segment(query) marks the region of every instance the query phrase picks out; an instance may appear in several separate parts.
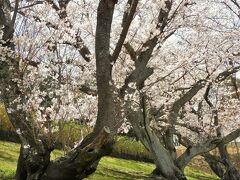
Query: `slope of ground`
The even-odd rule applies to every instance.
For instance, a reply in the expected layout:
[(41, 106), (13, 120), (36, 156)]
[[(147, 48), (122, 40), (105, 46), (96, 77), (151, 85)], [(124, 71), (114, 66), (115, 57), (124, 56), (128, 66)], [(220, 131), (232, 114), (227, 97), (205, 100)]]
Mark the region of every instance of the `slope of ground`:
[[(91, 180), (112, 180), (116, 179), (121, 180), (146, 179), (150, 178), (150, 175), (149, 175), (154, 168), (154, 165), (150, 163), (144, 163), (136, 161), (122, 159), (109, 157), (105, 157), (101, 160), (96, 173), (86, 179)], [(2, 141), (0, 141), (0, 180), (12, 179), (14, 175), (17, 163), (17, 159), (19, 154), (19, 144)], [(204, 172), (200, 170), (191, 168), (192, 167), (186, 167), (186, 173), (189, 180), (214, 180), (218, 178), (210, 174)], [(63, 153), (60, 151), (55, 151), (51, 154), (53, 159), (61, 155)]]

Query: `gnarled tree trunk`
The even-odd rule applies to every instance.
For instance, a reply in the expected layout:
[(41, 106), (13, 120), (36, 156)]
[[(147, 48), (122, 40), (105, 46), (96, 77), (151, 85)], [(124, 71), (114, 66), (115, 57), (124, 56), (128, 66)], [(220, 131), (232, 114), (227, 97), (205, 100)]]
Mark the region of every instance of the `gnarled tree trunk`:
[(209, 153), (206, 153), (202, 155), (207, 163), (208, 163), (209, 166), (212, 170), (218, 177), (223, 178), (224, 172), (221, 162), (221, 159), (220, 158), (213, 155)]
[(227, 149), (227, 146), (224, 144), (220, 144), (218, 147), (220, 155), (221, 158), (224, 165), (226, 169), (224, 174), (222, 178), (224, 180), (239, 180), (240, 178), (240, 173), (237, 169), (232, 163), (229, 156)]
[[(141, 141), (146, 148), (151, 152), (152, 156), (153, 159), (156, 165), (156, 169), (154, 170), (152, 174), (158, 179), (164, 179), (169, 180), (167, 179), (176, 180), (186, 180), (186, 178), (182, 169), (178, 167), (175, 161), (174, 157), (177, 157), (171, 154), (166, 147), (164, 147), (160, 139), (156, 134), (150, 127), (149, 118), (146, 112), (146, 110), (144, 106), (141, 107), (143, 108), (136, 112), (129, 109), (128, 112), (128, 118), (132, 125), (134, 131), (137, 136)], [(143, 105), (144, 104), (144, 100), (143, 99), (142, 104)]]
[(0, 55), (0, 83), (1, 97), (7, 109), (11, 122), (15, 128), (21, 140), (21, 147), (16, 176), (16, 180), (35, 179), (44, 179), (48, 180), (65, 179), (82, 179), (95, 171), (98, 163), (101, 157), (111, 152), (111, 148), (113, 141), (113, 136), (116, 132), (116, 130), (120, 124), (116, 125), (115, 112), (115, 104), (113, 94), (113, 88), (111, 84), (112, 78), (110, 51), (110, 36), (113, 12), (116, 0), (101, 0), (99, 4), (97, 16), (96, 45), (97, 84), (98, 102), (98, 111), (96, 124), (92, 133), (77, 147), (73, 149), (64, 156), (53, 161), (50, 161), (50, 153), (54, 148), (53, 143), (48, 140), (37, 126), (35, 121), (23, 108), (27, 100), (25, 95), (20, 86), (23, 75), (19, 70), (19, 62), (14, 53), (14, 45), (12, 41), (14, 33), (14, 23), (18, 8), (18, 2), (17, 0), (13, 18), (11, 18), (11, 9), (9, 0), (0, 0), (0, 26), (4, 30), (3, 38), (1, 42), (1, 46), (6, 47), (8, 52)]
[(205, 159), (214, 173), (220, 178), (224, 180), (236, 180), (240, 179), (240, 173), (237, 169), (232, 163), (229, 157), (229, 155), (227, 151), (227, 146), (223, 144), (220, 144), (218, 147), (219, 152), (219, 156), (216, 156), (209, 153), (206, 153), (202, 155)]
[(79, 146), (71, 151), (65, 156), (57, 159), (49, 163), (43, 175), (40, 179), (47, 180), (66, 179), (74, 179), (72, 180), (82, 179), (95, 172), (96, 168), (95, 163), (98, 162), (101, 157), (105, 155), (110, 153), (112, 145), (110, 141), (108, 141), (110, 136), (110, 131), (108, 128), (104, 127), (103, 129), (94, 140), (94, 141), (84, 147)]

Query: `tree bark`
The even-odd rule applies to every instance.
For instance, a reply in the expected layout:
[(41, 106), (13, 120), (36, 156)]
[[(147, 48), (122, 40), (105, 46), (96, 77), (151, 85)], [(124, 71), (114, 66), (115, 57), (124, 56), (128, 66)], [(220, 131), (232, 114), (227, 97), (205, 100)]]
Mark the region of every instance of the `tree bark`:
[(93, 173), (96, 169), (96, 165), (101, 157), (111, 152), (112, 142), (108, 142), (110, 135), (110, 131), (109, 129), (105, 127), (98, 135), (94, 140), (93, 142), (84, 147), (79, 146), (71, 151), (66, 155), (55, 160), (56, 161), (51, 161), (44, 173), (42, 177), (39, 179), (44, 180), (54, 180), (58, 179), (65, 180), (71, 179), (73, 180), (82, 179)]
[(224, 170), (222, 166), (220, 157), (217, 157), (209, 153), (206, 153), (202, 155), (207, 163), (208, 163), (209, 166), (212, 170), (218, 177), (223, 178), (224, 172)]
[[(20, 138), (21, 143), (21, 147), (17, 170), (15, 178), (18, 180), (48, 179), (82, 179), (95, 171), (99, 160), (103, 156), (111, 152), (112, 140), (112, 135), (116, 129), (115, 113), (113, 91), (111, 69), (111, 61), (109, 49), (112, 18), (116, 1), (112, 0), (102, 0), (99, 2), (97, 22), (96, 41), (97, 82), (98, 98), (98, 110), (97, 121), (92, 134), (87, 137), (80, 145), (72, 150), (66, 155), (54, 161), (50, 161), (50, 154), (53, 149), (53, 144), (48, 141), (29, 114), (22, 108), (18, 108), (24, 106), (26, 101), (26, 97), (20, 86), (23, 74), (19, 70), (19, 63), (14, 54), (14, 45), (12, 40), (14, 31), (14, 22), (11, 18), (11, 9), (9, 0), (5, 1), (0, 1), (0, 13), (1, 17), (0, 26), (4, 30), (2, 46), (7, 47), (10, 53), (0, 54), (0, 84), (1, 96), (8, 111), (8, 115)], [(16, 79), (20, 80), (17, 83)]]
[(23, 180), (27, 179), (27, 173), (26, 168), (24, 162), (23, 151), (23, 147), (21, 146), (20, 150), (20, 154), (18, 160), (17, 168), (15, 178), (17, 180)]
[(236, 168), (231, 162), (228, 155), (227, 150), (225, 145), (221, 145), (221, 147), (218, 147), (220, 155), (219, 157), (217, 156), (211, 155), (213, 154), (207, 153), (202, 155), (205, 159), (207, 163), (208, 163), (210, 167), (217, 176), (223, 180), (236, 180), (240, 179), (240, 174)]
[(97, 81), (98, 103), (98, 108), (97, 119), (96, 124), (94, 128), (94, 132), (99, 132), (104, 126), (108, 126), (112, 132), (115, 132), (116, 127), (115, 114), (114, 92), (112, 77), (112, 69), (110, 51), (110, 39), (111, 27), (114, 9), (115, 4), (115, 0), (101, 0), (98, 7), (97, 14), (96, 40), (95, 48), (96, 58), (96, 62), (97, 70), (96, 68)]
[(186, 180), (186, 178), (183, 171), (177, 166), (176, 165), (174, 157), (169, 152), (162, 144), (159, 138), (151, 128), (150, 129), (149, 122), (149, 118), (146, 114), (144, 115), (145, 110), (143, 109), (138, 111), (138, 112), (129, 109), (128, 112), (128, 118), (132, 125), (135, 132), (137, 136), (148, 150), (152, 153), (152, 157), (156, 165), (156, 169), (153, 172), (153, 174), (156, 178), (161, 179), (182, 180)]
[(224, 180), (239, 180), (240, 178), (240, 173), (237, 169), (232, 163), (229, 157), (228, 151), (227, 150), (227, 146), (224, 144), (220, 144), (218, 147), (220, 155), (221, 158), (226, 169), (226, 170), (222, 178)]

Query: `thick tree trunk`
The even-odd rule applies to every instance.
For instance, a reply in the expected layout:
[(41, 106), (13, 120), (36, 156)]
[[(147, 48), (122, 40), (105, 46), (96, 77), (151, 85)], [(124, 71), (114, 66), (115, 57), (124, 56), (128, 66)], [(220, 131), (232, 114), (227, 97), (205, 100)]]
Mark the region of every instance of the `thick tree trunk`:
[(206, 161), (209, 165), (213, 172), (220, 178), (224, 180), (236, 180), (240, 179), (240, 175), (238, 171), (230, 161), (228, 157), (228, 155), (224, 147), (221, 147), (221, 149), (222, 149), (219, 157), (212, 155), (209, 153), (204, 154), (203, 157), (204, 157)]
[(111, 27), (113, 15), (115, 4), (115, 0), (101, 0), (98, 7), (97, 14), (96, 40), (95, 46), (96, 60), (96, 68), (97, 66), (96, 72), (97, 82), (98, 104), (98, 111), (96, 124), (93, 131), (98, 133), (104, 126), (108, 126), (112, 132), (115, 132), (116, 125), (115, 114), (114, 90), (113, 86), (112, 75), (112, 70), (110, 50), (110, 39)]
[[(2, 98), (8, 110), (10, 119), (16, 130), (21, 140), (21, 150), (19, 158), (16, 176), (16, 180), (31, 180), (44, 179), (48, 180), (67, 179), (82, 179), (95, 171), (99, 160), (103, 156), (111, 152), (112, 142), (112, 135), (117, 128), (115, 118), (115, 107), (114, 102), (111, 69), (111, 61), (109, 49), (110, 45), (110, 36), (112, 19), (114, 8), (116, 1), (112, 0), (107, 1), (103, 0), (99, 1), (96, 38), (96, 51), (97, 73), (98, 105), (98, 110), (97, 121), (93, 133), (84, 140), (82, 144), (72, 150), (65, 156), (50, 162), (50, 154), (52, 150), (52, 143), (47, 141), (43, 134), (29, 114), (23, 110), (26, 100), (25, 92), (23, 92), (20, 86), (23, 74), (19, 70), (19, 62), (14, 55), (14, 45), (12, 41), (14, 29), (14, 23), (11, 18), (11, 10), (9, 0), (0, 2), (0, 12), (4, 21), (0, 21), (0, 27), (4, 27), (3, 44), (0, 45), (9, 48), (12, 54), (0, 55), (0, 83), (0, 89)], [(19, 81), (15, 82), (17, 78)]]
[(225, 173), (224, 174), (222, 180), (239, 180), (240, 178), (240, 174), (238, 170), (233, 166), (228, 166)]
[(224, 172), (223, 166), (222, 166), (220, 157), (217, 157), (209, 153), (206, 153), (202, 155), (207, 163), (208, 163), (209, 166), (212, 170), (218, 177), (223, 178)]
[[(136, 135), (141, 141), (144, 145), (152, 154), (154, 160), (157, 167), (153, 172), (156, 176), (160, 178), (171, 179), (186, 179), (183, 172), (185, 167), (191, 160), (194, 157), (210, 151), (215, 148), (220, 144), (225, 144), (233, 140), (238, 137), (240, 133), (240, 128), (234, 131), (222, 138), (210, 139), (203, 143), (195, 145), (191, 143), (187, 145), (187, 149), (182, 155), (175, 159), (173, 144), (163, 146), (159, 138), (154, 131), (150, 127), (149, 117), (147, 115), (146, 110), (147, 109), (143, 108), (138, 111), (128, 110), (128, 118), (132, 125)], [(227, 178), (238, 178), (238, 174), (234, 168), (228, 163), (229, 167), (225, 176), (224, 177), (228, 180)], [(166, 140), (172, 137), (167, 135), (172, 134), (168, 132), (164, 134), (167, 136)], [(216, 170), (220, 175), (222, 170)], [(169, 140), (168, 143), (172, 143)], [(213, 168), (219, 168), (218, 166)], [(227, 159), (227, 157), (224, 158)]]
[(23, 144), (21, 147), (15, 179), (18, 180), (36, 180), (40, 179), (47, 180), (53, 180), (62, 179), (60, 180), (69, 179), (82, 179), (88, 176), (93, 173), (96, 169), (99, 161), (102, 156), (106, 155), (111, 153), (112, 147), (112, 142), (110, 136), (110, 130), (105, 127), (102, 130), (95, 138), (92, 142), (88, 142), (83, 148), (83, 144), (81, 144), (77, 147), (64, 156), (53, 161), (50, 161), (50, 150), (42, 154), (40, 148), (37, 149), (32, 147), (25, 148)]
[[(18, 86), (17, 82), (12, 80), (16, 74), (17, 66), (14, 62), (16, 69), (9, 70), (9, 66), (3, 61), (0, 65), (0, 74), (1, 78), (0, 78), (2, 97), (5, 105), (9, 112), (8, 115), (20, 138), (21, 144), (21, 151), (19, 159), (17, 171), (16, 178), (20, 180), (25, 178), (30, 179), (37, 179), (43, 174), (44, 170), (50, 161), (50, 153), (52, 149), (50, 142), (47, 142), (42, 131), (41, 130), (37, 131), (37, 127), (36, 123), (27, 113), (23, 111), (24, 102), (25, 100), (24, 96)], [(21, 109), (16, 108), (21, 105)], [(8, 92), (8, 88), (12, 90)], [(19, 99), (19, 101), (15, 100)]]
[(222, 178), (224, 180), (239, 180), (240, 178), (240, 173), (232, 163), (229, 156), (227, 149), (227, 146), (223, 144), (220, 144), (218, 147), (221, 159), (222, 159), (223, 163), (226, 168), (226, 170)]
[[(22, 145), (20, 152), (16, 174), (15, 179), (18, 180), (36, 180), (40, 179), (47, 180), (59, 180), (57, 179), (65, 180), (71, 179), (73, 180), (78, 179), (82, 179), (88, 176), (93, 173), (96, 169), (99, 161), (102, 156), (106, 155), (111, 153), (112, 147), (112, 141), (109, 141), (110, 134), (110, 130), (105, 127), (95, 138), (92, 142), (88, 142), (88, 144), (84, 146), (82, 144), (77, 147), (64, 156), (55, 160), (50, 162), (50, 151), (44, 154), (39, 152), (39, 149), (26, 148)], [(33, 153), (37, 151), (38, 153)]]
[(219, 144), (218, 148), (220, 156), (215, 156), (209, 153), (206, 153), (202, 155), (205, 159), (214, 173), (219, 177), (224, 180), (235, 180), (240, 179), (240, 174), (236, 167), (233, 165), (229, 158), (229, 155), (227, 151), (227, 145), (221, 144)]
[(152, 153), (152, 157), (156, 165), (156, 169), (153, 171), (153, 175), (154, 175), (156, 179), (177, 180), (186, 180), (186, 178), (183, 171), (178, 167), (176, 165), (174, 158), (168, 151), (161, 143), (159, 138), (155, 133), (149, 126), (149, 123), (147, 118), (143, 118), (141, 111), (137, 112), (131, 111), (131, 113), (128, 113), (128, 118), (130, 121), (133, 127), (134, 131), (137, 136), (148, 150)]
[(69, 179), (73, 180), (82, 179), (93, 173), (96, 169), (97, 164), (101, 157), (111, 152), (112, 143), (109, 139), (110, 135), (110, 131), (109, 129), (105, 127), (91, 143), (84, 147), (81, 146), (81, 145), (71, 151), (65, 156), (57, 159), (58, 160), (53, 161), (48, 165), (46, 170), (43, 175), (40, 179), (47, 180), (55, 180), (59, 179), (64, 180), (69, 180)]
[(15, 178), (17, 180), (23, 180), (27, 179), (27, 170), (24, 163), (23, 151), (23, 147), (21, 146), (20, 150), (20, 154), (18, 160), (17, 168)]

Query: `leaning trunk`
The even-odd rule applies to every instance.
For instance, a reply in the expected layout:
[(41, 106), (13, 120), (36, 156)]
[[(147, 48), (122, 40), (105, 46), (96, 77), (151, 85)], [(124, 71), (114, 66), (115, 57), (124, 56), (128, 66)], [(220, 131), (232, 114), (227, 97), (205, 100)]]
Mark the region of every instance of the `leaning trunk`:
[(130, 121), (133, 127), (133, 129), (136, 135), (141, 141), (146, 148), (151, 152), (152, 156), (153, 159), (156, 165), (156, 169), (153, 172), (153, 176), (157, 177), (155, 178), (170, 180), (168, 179), (175, 180), (186, 180), (186, 178), (183, 171), (178, 167), (176, 165), (173, 158), (166, 148), (161, 143), (159, 138), (155, 133), (149, 126), (149, 123), (147, 118), (142, 116), (141, 111), (137, 112), (132, 111), (128, 113), (128, 118)]
[(203, 156), (205, 160), (208, 164), (211, 169), (219, 178), (223, 178), (224, 172), (224, 170), (221, 163), (221, 159), (209, 153), (206, 153), (201, 156)]
[(220, 156), (222, 159), (224, 165), (226, 169), (226, 170), (222, 178), (224, 180), (239, 180), (240, 178), (240, 173), (232, 163), (230, 159), (229, 155), (227, 151), (227, 146), (222, 144), (221, 143), (218, 147), (220, 155)]

